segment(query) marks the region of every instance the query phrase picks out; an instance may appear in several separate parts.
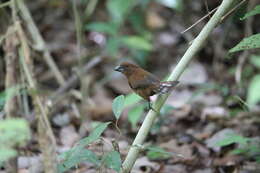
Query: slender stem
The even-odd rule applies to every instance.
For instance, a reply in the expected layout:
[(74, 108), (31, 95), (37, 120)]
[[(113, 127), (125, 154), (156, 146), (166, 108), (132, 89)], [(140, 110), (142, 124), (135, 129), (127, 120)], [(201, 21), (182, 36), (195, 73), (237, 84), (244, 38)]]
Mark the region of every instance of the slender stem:
[[(169, 80), (177, 80), (186, 68), (188, 64), (197, 52), (201, 49), (209, 35), (217, 25), (221, 19), (222, 15), (223, 16), (234, 0), (223, 0), (221, 4), (216, 12), (205, 26), (200, 33), (194, 40), (192, 44), (187, 50), (168, 79)], [(120, 173), (126, 173), (130, 172), (137, 158), (140, 151), (140, 147), (135, 147), (143, 144), (149, 132), (154, 121), (157, 116), (156, 112), (152, 111), (149, 111), (132, 145), (124, 162), (123, 163), (123, 168)], [(159, 112), (162, 106), (166, 100), (169, 95), (165, 95), (163, 96), (159, 96), (155, 103), (153, 107)]]
[(62, 85), (65, 83), (65, 80), (57, 65), (52, 56), (48, 48), (47, 47), (45, 42), (36, 25), (34, 22), (34, 21), (31, 14), (24, 1), (25, 0), (16, 0), (18, 8), (22, 18), (23, 19), (34, 42), (34, 46), (33, 46), (35, 49), (43, 52), (43, 57), (49, 67), (52, 71), (59, 84)]

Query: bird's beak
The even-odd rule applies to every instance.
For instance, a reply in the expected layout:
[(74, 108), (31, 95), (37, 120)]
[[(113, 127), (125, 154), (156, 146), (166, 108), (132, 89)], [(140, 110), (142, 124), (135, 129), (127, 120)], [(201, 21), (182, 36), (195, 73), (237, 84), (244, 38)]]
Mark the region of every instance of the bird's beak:
[(123, 67), (121, 66), (116, 66), (114, 69), (114, 70), (119, 72), (123, 72)]

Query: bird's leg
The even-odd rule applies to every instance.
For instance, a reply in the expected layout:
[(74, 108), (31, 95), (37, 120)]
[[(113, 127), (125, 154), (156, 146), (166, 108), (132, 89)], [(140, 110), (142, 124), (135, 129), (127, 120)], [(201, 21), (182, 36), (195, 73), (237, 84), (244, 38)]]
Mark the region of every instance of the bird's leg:
[(153, 110), (153, 111), (158, 113), (159, 112), (155, 110), (152, 106), (152, 104), (150, 100), (148, 102), (148, 108), (149, 110)]

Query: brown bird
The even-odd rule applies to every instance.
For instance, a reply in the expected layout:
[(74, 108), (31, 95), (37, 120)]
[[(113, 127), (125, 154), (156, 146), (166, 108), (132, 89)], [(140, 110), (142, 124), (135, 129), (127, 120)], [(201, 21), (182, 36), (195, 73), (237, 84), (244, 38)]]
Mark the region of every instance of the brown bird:
[(132, 64), (128, 62), (124, 62), (119, 65), (114, 70), (122, 73), (127, 77), (129, 85), (133, 91), (139, 95), (144, 99), (148, 101), (149, 105), (149, 109), (155, 110), (151, 107), (150, 95), (151, 96), (157, 94), (164, 94), (169, 92), (180, 82), (178, 81), (168, 81), (162, 82), (155, 76), (149, 72), (134, 64)]

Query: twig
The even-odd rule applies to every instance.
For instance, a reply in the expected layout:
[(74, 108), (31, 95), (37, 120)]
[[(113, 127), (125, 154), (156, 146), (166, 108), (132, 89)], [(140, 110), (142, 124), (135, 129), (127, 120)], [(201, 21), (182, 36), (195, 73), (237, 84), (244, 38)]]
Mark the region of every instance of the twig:
[(209, 16), (217, 10), (219, 6), (215, 8), (208, 13), (208, 14), (204, 16), (196, 22), (189, 27), (180, 33), (182, 34), (186, 32), (195, 26)]
[(40, 33), (34, 22), (30, 13), (24, 2), (24, 0), (16, 0), (17, 4), (22, 17), (30, 33), (32, 38), (34, 41), (34, 48), (39, 51), (42, 51), (43, 53), (44, 60), (45, 60), (47, 64), (54, 74), (55, 77), (60, 85), (63, 85), (65, 82), (65, 80), (63, 76), (59, 70), (48, 49), (45, 42)]
[(5, 2), (1, 4), (0, 3), (0, 8), (2, 8), (10, 5), (11, 4), (11, 0), (9, 1)]
[(50, 123), (48, 119), (48, 112), (47, 107), (43, 105), (42, 99), (37, 93), (32, 91), (37, 91), (37, 86), (36, 82), (33, 77), (33, 73), (32, 69), (33, 65), (30, 55), (30, 50), (25, 36), (21, 26), (19, 22), (15, 23), (17, 29), (19, 38), (21, 43), (21, 47), (19, 53), (23, 70), (25, 74), (26, 79), (28, 83), (29, 88), (31, 92), (31, 96), (33, 101), (36, 114), (38, 121), (38, 128), (37, 128), (39, 136), (38, 137), (41, 150), (43, 154), (44, 164), (45, 170), (44, 172), (52, 173), (56, 173), (57, 171), (57, 158), (55, 152), (56, 154), (56, 142)]
[[(5, 53), (6, 70), (5, 81), (5, 89), (15, 88), (13, 89), (15, 90), (19, 90), (17, 87), (19, 79), (18, 67), (19, 63), (19, 59), (17, 51), (18, 49), (19, 41), (18, 41), (14, 26), (10, 26), (8, 29), (7, 33), (8, 33), (8, 37), (6, 37), (4, 46), (3, 46)], [(6, 118), (17, 118), (20, 106), (18, 102), (18, 98), (16, 95), (15, 97), (9, 96), (13, 94), (14, 93), (6, 92), (6, 101), (4, 107), (5, 112), (6, 114)], [(11, 173), (16, 173), (17, 171), (17, 156), (6, 162), (6, 172)]]
[(78, 83), (79, 81), (79, 77), (80, 75), (84, 75), (86, 73), (92, 68), (98, 64), (102, 61), (102, 58), (100, 57), (96, 57), (92, 59), (82, 68), (82, 70), (79, 75), (74, 74), (68, 79), (64, 85), (57, 89), (57, 91), (49, 98), (49, 102), (50, 100), (51, 104), (53, 104), (57, 101), (60, 96), (71, 88), (75, 87)]
[[(210, 12), (209, 9), (207, 0), (204, 0), (204, 2), (206, 9), (208, 13)], [(209, 15), (209, 19), (211, 16), (212, 15)]]
[(248, 0), (243, 0), (239, 3), (229, 11), (221, 18), (220, 23), (224, 20), (225, 20), (225, 18), (231, 14), (245, 2)]
[[(184, 71), (189, 63), (197, 52), (200, 50), (205, 43), (210, 34), (217, 25), (219, 22), (221, 18), (225, 13), (233, 2), (235, 0), (223, 0), (217, 11), (214, 14), (209, 21), (204, 27), (200, 33), (194, 40), (192, 44), (187, 50), (173, 71), (168, 79), (168, 80), (172, 81), (177, 80)], [(142, 125), (138, 132), (136, 137), (132, 145), (133, 146), (139, 145), (143, 145), (144, 142), (148, 134), (157, 115), (154, 111), (149, 111), (147, 115), (144, 120)], [(136, 147), (131, 147), (128, 153), (124, 162), (123, 163), (123, 169), (119, 172), (123, 173), (127, 173), (130, 172), (139, 154), (140, 150)], [(170, 94), (165, 94), (167, 95), (162, 95), (157, 98), (154, 105), (153, 104), (153, 108), (159, 112), (160, 112), (160, 109), (166, 100), (169, 95)]]

